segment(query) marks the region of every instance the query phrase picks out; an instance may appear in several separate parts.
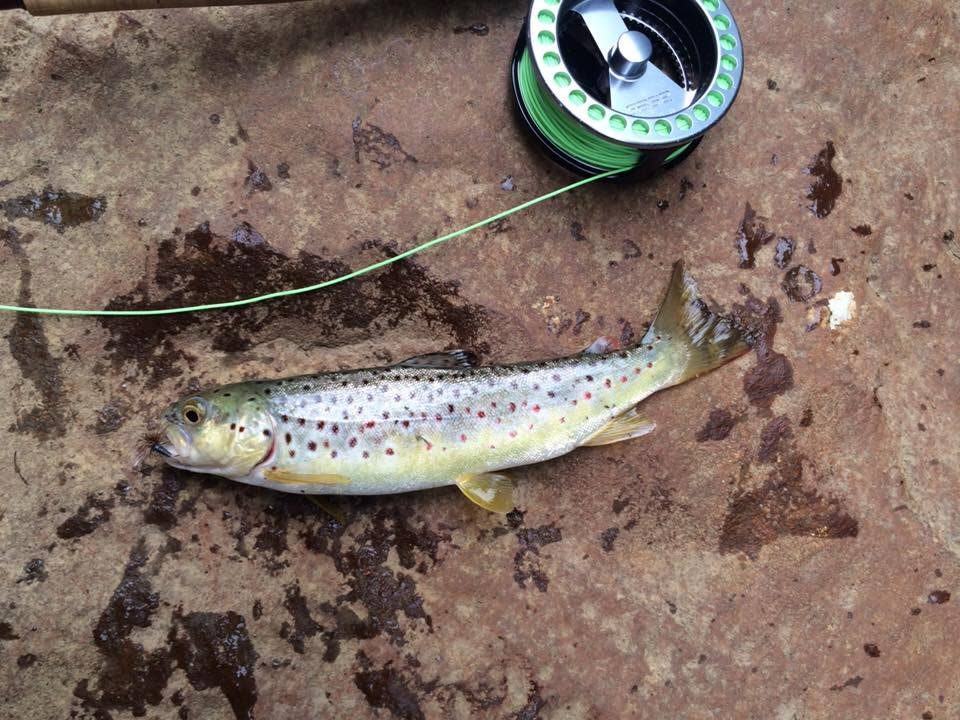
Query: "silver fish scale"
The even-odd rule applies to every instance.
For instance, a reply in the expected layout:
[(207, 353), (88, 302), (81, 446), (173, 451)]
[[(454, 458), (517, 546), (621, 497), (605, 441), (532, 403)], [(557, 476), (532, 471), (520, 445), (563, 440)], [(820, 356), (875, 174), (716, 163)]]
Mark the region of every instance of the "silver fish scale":
[(323, 487), (323, 494), (392, 493), (451, 484), (458, 476), (536, 463), (571, 451), (612, 419), (671, 381), (680, 364), (665, 356), (670, 346), (655, 344), (603, 356), (583, 354), (545, 362), (463, 369), (385, 368), (306, 376), (257, 384), (250, 388), (267, 399), (277, 441), (272, 456), (246, 482), (276, 486), (262, 475), (264, 470), (344, 476), (350, 483)]

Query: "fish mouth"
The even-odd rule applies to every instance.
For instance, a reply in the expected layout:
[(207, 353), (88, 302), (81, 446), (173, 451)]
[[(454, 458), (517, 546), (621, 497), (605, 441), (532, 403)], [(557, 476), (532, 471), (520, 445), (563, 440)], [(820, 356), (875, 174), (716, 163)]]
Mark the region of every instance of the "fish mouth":
[(150, 446), (150, 451), (155, 452), (166, 458), (173, 458), (178, 456), (178, 454), (171, 444), (157, 441)]

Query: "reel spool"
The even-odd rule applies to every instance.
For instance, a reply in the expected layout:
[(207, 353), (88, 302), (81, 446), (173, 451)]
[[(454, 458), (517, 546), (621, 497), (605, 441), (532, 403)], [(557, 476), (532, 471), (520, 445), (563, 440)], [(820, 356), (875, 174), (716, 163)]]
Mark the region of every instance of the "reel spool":
[(649, 177), (684, 160), (697, 146), (705, 133), (719, 121), (733, 103), (741, 83), (743, 60), (741, 36), (725, 0), (534, 0), (515, 49), (511, 77), (516, 107), (525, 126), (555, 161), (572, 172), (587, 176), (618, 169), (613, 177), (637, 179)]

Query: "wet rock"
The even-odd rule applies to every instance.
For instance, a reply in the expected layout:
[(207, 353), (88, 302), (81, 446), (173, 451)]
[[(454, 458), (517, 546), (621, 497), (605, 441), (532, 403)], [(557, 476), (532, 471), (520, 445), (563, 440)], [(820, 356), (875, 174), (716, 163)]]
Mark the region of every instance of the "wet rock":
[(843, 180), (833, 167), (833, 162), (836, 153), (834, 145), (831, 141), (827, 141), (825, 147), (819, 152), (815, 161), (806, 171), (814, 177), (806, 198), (811, 201), (809, 208), (814, 215), (819, 218), (825, 218), (832, 212), (843, 188)]

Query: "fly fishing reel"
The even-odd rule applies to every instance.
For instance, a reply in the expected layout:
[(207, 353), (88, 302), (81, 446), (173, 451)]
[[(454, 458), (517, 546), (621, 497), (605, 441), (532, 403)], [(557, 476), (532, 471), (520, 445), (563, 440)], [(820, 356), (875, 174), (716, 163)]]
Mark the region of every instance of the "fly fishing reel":
[(695, 149), (705, 133), (719, 121), (733, 103), (741, 82), (743, 56), (740, 32), (724, 0), (534, 0), (517, 44), (512, 63), (512, 83), (517, 110), (526, 127), (554, 160), (567, 169), (584, 176), (615, 170), (617, 177), (646, 178), (681, 161)]

